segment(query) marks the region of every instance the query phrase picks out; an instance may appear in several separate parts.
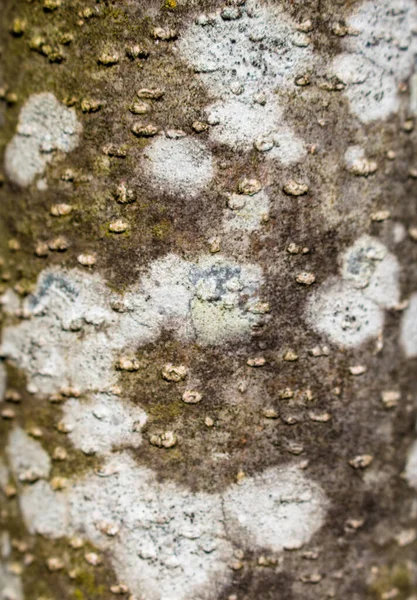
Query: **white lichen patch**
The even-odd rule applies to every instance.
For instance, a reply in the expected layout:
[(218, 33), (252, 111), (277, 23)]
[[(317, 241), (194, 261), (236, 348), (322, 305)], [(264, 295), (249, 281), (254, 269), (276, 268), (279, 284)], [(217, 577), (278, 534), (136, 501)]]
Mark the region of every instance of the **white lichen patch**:
[(250, 304), (260, 301), (259, 292), (262, 281), (262, 270), (255, 265), (235, 263), (221, 256), (202, 256), (195, 262), (186, 261), (175, 255), (169, 255), (152, 263), (140, 281), (123, 295), (111, 291), (100, 276), (75, 270), (48, 269), (41, 274), (34, 294), (25, 300), (24, 309), (31, 318), (4, 328), (0, 354), (13, 360), (27, 374), (31, 390), (40, 394), (58, 393), (62, 388), (72, 388), (81, 393), (92, 392), (109, 392), (118, 381), (117, 363), (122, 354), (132, 353), (145, 344), (157, 340), (163, 329), (171, 330), (178, 339), (194, 340), (202, 344), (217, 344), (249, 337), (252, 329), (259, 322), (259, 316), (249, 310)]
[[(15, 361), (17, 365), (27, 373), (32, 390), (43, 394), (58, 393), (62, 387), (75, 388), (81, 391), (105, 389), (116, 383), (116, 374), (113, 368), (113, 357), (109, 351), (109, 347), (115, 347), (116, 342), (109, 338), (107, 330), (118, 322), (118, 314), (112, 311), (109, 301), (109, 293), (105, 284), (100, 278), (74, 270), (70, 271), (53, 269), (42, 272), (39, 278), (35, 292), (25, 300), (24, 309), (31, 318), (17, 326), (13, 325), (3, 329), (2, 353)], [(117, 331), (113, 336), (117, 339)]]
[(417, 489), (417, 440), (411, 447), (408, 455), (408, 459), (406, 464), (405, 473), (406, 478), (410, 486)]
[(51, 461), (49, 456), (40, 443), (27, 435), (20, 427), (15, 427), (9, 434), (8, 440), (6, 448), (6, 452), (11, 470), (17, 480), (30, 482), (36, 479), (48, 477), (51, 469)]
[(34, 500), (34, 486), (24, 492), (21, 502), (24, 517), (33, 532), (43, 529), (44, 515), (50, 507), (53, 516), (64, 510), (66, 515), (48, 535), (54, 538), (62, 537), (62, 523), (66, 523), (66, 535), (82, 535), (110, 556), (119, 580), (124, 582), (133, 594), (141, 592), (150, 600), (184, 600), (193, 596), (208, 600), (217, 596), (231, 578), (230, 562), (236, 547), (267, 547), (273, 551), (279, 551), (286, 547), (307, 542), (323, 523), (328, 502), (320, 487), (292, 468), (272, 468), (252, 479), (245, 480), (241, 486), (234, 485), (221, 494), (193, 493), (170, 482), (159, 482), (153, 472), (135, 463), (125, 452), (110, 457), (105, 465), (106, 477), (89, 474), (73, 482), (70, 488), (51, 497), (47, 494), (43, 508)]
[(345, 347), (355, 347), (376, 336), (382, 332), (384, 324), (384, 311), (371, 300), (365, 297), (362, 293), (349, 283), (335, 280), (327, 282), (317, 291), (313, 293), (307, 305), (306, 318), (309, 325), (318, 332), (324, 334), (335, 343)]
[(326, 515), (327, 501), (320, 487), (306, 478), (299, 470), (287, 467), (269, 469), (251, 478), (247, 478), (231, 487), (224, 495), (224, 507), (228, 533), (249, 549), (255, 546), (266, 548), (273, 551), (277, 551), (290, 547), (299, 547), (309, 541), (313, 533), (320, 528)]
[(400, 266), (395, 256), (388, 252), (387, 248), (377, 239), (367, 235), (363, 235), (344, 253), (342, 261), (342, 279), (352, 282), (355, 288), (364, 290), (364, 295), (372, 300), (379, 306), (386, 308), (393, 308), (399, 303), (400, 297), (399, 280)]
[(370, 0), (357, 7), (347, 20), (347, 25), (350, 31), (355, 34), (344, 37), (342, 43), (345, 52), (335, 57), (331, 71), (346, 85), (345, 93), (350, 103), (352, 112), (364, 123), (386, 118), (392, 113), (397, 112), (399, 107), (398, 85), (411, 74), (414, 64), (414, 59), (417, 48), (416, 28), (417, 24), (417, 7), (414, 0)]
[(272, 158), (276, 158), (286, 165), (299, 161), (305, 154), (304, 145), (284, 122), (281, 108), (277, 100), (276, 91), (294, 89), (294, 78), (311, 64), (312, 52), (308, 44), (299, 44), (295, 38), (297, 34), (295, 25), (284, 11), (279, 7), (252, 1), (238, 9), (233, 18), (227, 18), (221, 10), (208, 16), (200, 15), (181, 37), (178, 43), (180, 53), (184, 60), (193, 66), (212, 97), (217, 99), (208, 108), (208, 122), (212, 125), (209, 136), (216, 142), (228, 145), (237, 150), (249, 150), (254, 146)]
[(274, 146), (268, 155), (271, 158), (277, 159), (280, 164), (285, 167), (298, 163), (307, 155), (307, 149), (303, 140), (296, 135), (289, 127), (281, 126), (272, 134), (272, 139)]
[(0, 531), (0, 556), (2, 559), (6, 559), (10, 557), (12, 550), (10, 535), (8, 531)]
[(21, 305), (21, 298), (17, 294), (12, 288), (7, 288), (5, 292), (1, 295), (0, 300), (1, 309), (5, 314), (10, 315), (16, 314), (16, 312), (20, 309)]
[(23, 600), (24, 596), (22, 582), (20, 576), (10, 571), (6, 562), (0, 562), (0, 600)]
[(69, 430), (69, 437), (74, 445), (87, 454), (102, 454), (111, 451), (114, 446), (120, 447), (124, 446), (136, 448), (142, 443), (142, 437), (140, 432), (147, 420), (146, 413), (140, 408), (131, 403), (110, 394), (95, 394), (87, 400), (81, 400), (74, 398), (68, 399), (63, 408), (64, 417), (62, 421)]
[(365, 150), (360, 146), (354, 145), (356, 146), (349, 146), (346, 151), (344, 157), (346, 167), (348, 171), (355, 175), (368, 177), (366, 176), (373, 174), (377, 169), (377, 165), (375, 161), (372, 161), (366, 158), (365, 154)]
[(73, 108), (68, 108), (62, 104), (50, 93), (43, 93), (30, 96), (21, 110), (17, 130), (15, 135), (7, 146), (5, 154), (5, 168), (8, 175), (11, 180), (23, 187), (30, 185), (37, 175), (41, 175), (57, 151), (67, 153), (75, 149), (79, 142), (81, 127)]
[(402, 347), (407, 358), (413, 358), (417, 357), (417, 293), (414, 293), (411, 297), (408, 306), (403, 315), (401, 322), (400, 339)]
[(214, 175), (213, 159), (210, 152), (202, 142), (188, 137), (172, 138), (159, 136), (147, 146), (143, 154), (142, 166), (144, 174), (151, 185), (169, 194), (194, 196), (203, 190), (211, 181)]
[(318, 290), (314, 291), (307, 304), (306, 319), (309, 325), (318, 332), (324, 334), (335, 343), (343, 347), (355, 347), (382, 333), (384, 324), (384, 309), (391, 308), (398, 304), (400, 295), (399, 282), (400, 267), (397, 260), (380, 241), (365, 234), (345, 251), (341, 259), (341, 279), (332, 278), (325, 282)]
[(2, 458), (0, 458), (0, 487), (3, 488), (8, 484), (9, 478), (9, 472), (8, 468)]
[(52, 490), (48, 482), (41, 479), (30, 486), (25, 487), (19, 497), (20, 508), (28, 531), (32, 534), (39, 534), (51, 538), (57, 538), (65, 536), (68, 533), (69, 517), (66, 497), (63, 492), (57, 492)]
[(7, 380), (7, 372), (3, 362), (0, 362), (0, 402), (4, 401), (4, 396), (6, 388)]
[(210, 106), (207, 111), (209, 121), (217, 124), (210, 129), (210, 138), (220, 144), (226, 144), (238, 150), (248, 151), (254, 147), (260, 151), (265, 152), (267, 157), (277, 159), (284, 167), (299, 162), (306, 154), (306, 149), (302, 140), (287, 126), (283, 122), (283, 110), (273, 98), (265, 106), (252, 102), (245, 102), (243, 96), (225, 101), (220, 101)]
[(394, 244), (399, 244), (405, 240), (407, 236), (407, 231), (404, 225), (400, 222), (395, 222), (392, 226), (392, 233), (391, 233)]
[(262, 271), (259, 266), (247, 264), (242, 266), (232, 262), (225, 262), (222, 257), (209, 256), (204, 258), (197, 264), (190, 269), (190, 279), (193, 285), (194, 291), (190, 306), (191, 310), (190, 318), (195, 337), (204, 345), (215, 345), (231, 341), (235, 341), (249, 336), (252, 328), (259, 322), (259, 316), (250, 311), (251, 305), (259, 301), (259, 289), (262, 282)]
[(224, 211), (223, 228), (224, 232), (239, 231), (250, 233), (259, 229), (264, 221), (268, 220), (270, 208), (270, 201), (268, 196), (263, 190), (254, 195), (230, 194), (228, 201), (228, 208)]

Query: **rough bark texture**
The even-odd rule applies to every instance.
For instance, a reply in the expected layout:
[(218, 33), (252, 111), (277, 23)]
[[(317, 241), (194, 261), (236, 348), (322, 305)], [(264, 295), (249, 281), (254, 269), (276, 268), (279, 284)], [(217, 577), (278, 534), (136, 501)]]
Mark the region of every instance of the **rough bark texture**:
[(2, 328), (0, 375), (0, 600), (100, 600), (120, 595), (137, 600), (297, 600), (333, 598), (410, 600), (417, 597), (417, 444), (415, 440), (417, 363), (417, 284), (416, 149), (417, 80), (413, 70), (417, 47), (417, 3), (413, 0), (260, 0), (223, 2), (216, 0), (0, 0), (0, 237)]

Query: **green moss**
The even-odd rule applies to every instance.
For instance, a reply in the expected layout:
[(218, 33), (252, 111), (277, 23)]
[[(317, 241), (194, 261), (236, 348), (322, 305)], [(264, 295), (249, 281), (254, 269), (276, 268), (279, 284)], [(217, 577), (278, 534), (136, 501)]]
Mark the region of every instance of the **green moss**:
[(170, 10), (177, 8), (177, 1), (175, 0), (165, 0), (163, 7), (166, 9), (172, 9)]
[(159, 223), (153, 226), (152, 229), (152, 235), (158, 239), (164, 239), (168, 237), (171, 231), (171, 222), (167, 220), (164, 220)]
[(416, 591), (413, 586), (409, 569), (406, 564), (398, 564), (390, 566), (385, 566), (380, 569), (377, 577), (370, 586), (371, 596), (377, 600), (382, 600), (385, 594), (394, 589), (398, 590), (396, 597), (395, 595), (396, 600), (406, 600), (412, 593)]
[(88, 570), (84, 570), (77, 573), (76, 580), (78, 587), (74, 592), (74, 597), (77, 600), (92, 600), (96, 598), (100, 598), (106, 593), (106, 588), (101, 584), (97, 584), (96, 577), (94, 573)]
[(164, 401), (160, 401), (149, 406), (149, 411), (152, 416), (156, 421), (160, 420), (168, 424), (181, 415), (184, 411), (184, 403), (180, 401), (172, 401), (168, 402)]

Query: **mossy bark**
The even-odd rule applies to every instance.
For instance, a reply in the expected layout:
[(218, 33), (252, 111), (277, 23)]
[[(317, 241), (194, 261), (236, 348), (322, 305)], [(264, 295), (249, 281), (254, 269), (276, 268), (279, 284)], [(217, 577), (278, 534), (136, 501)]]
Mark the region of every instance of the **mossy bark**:
[[(226, 254), (237, 262), (260, 265), (263, 275), (262, 299), (269, 303), (269, 312), (251, 336), (219, 344), (202, 344), (197, 336), (182, 340), (171, 327), (163, 326), (158, 338), (136, 348), (140, 369), (119, 372), (120, 394), (148, 413), (141, 447), (130, 452), (139, 466), (153, 469), (159, 482), (172, 482), (191, 493), (221, 494), (240, 479), (254, 477), (265, 469), (293, 465), (321, 486), (328, 501), (325, 521), (305, 547), (277, 552), (258, 544), (237, 552), (226, 583), (213, 598), (243, 600), (337, 598), (411, 600), (417, 596), (417, 495), (404, 472), (415, 435), (417, 370), (416, 357), (406, 353), (400, 339), (401, 322), (409, 300), (416, 291), (416, 130), (409, 102), (411, 71), (400, 84), (398, 108), (385, 118), (363, 123), (352, 113), (343, 83), (310, 67), (303, 81), (280, 95), (285, 123), (305, 142), (306, 153), (298, 163), (282, 166), (254, 148), (245, 151), (213, 142), (205, 109), (216, 100), (195, 68), (178, 52), (177, 42), (199, 14), (224, 10), (221, 0), (150, 0), (102, 1), (2, 0), (0, 11), (0, 292), (14, 291), (23, 302), (35, 291), (39, 275), (48, 268), (77, 269), (102, 276), (111, 293), (122, 296), (141, 282), (149, 266), (171, 253), (192, 262), (202, 255)], [(0, 531), (4, 533), (3, 564), (22, 581), (25, 600), (94, 600), (114, 597), (111, 587), (119, 583), (111, 552), (98, 549), (87, 539), (79, 549), (70, 545), (69, 536), (55, 540), (28, 532), (19, 504), (22, 485), (12, 477), (0, 493)], [(340, 257), (364, 234), (380, 240), (399, 263), (400, 302), (384, 310), (383, 336), (372, 336), (356, 347), (339, 344), (309, 324), (305, 309), (315, 289), (340, 276)], [(101, 470), (102, 456), (84, 454), (58, 427), (64, 406), (30, 389), (30, 375), (22, 363), (4, 356), (8, 391), (15, 390), (21, 399), (1, 402), (0, 457), (7, 462), (5, 449), (10, 431), (17, 426), (34, 435), (52, 457), (57, 447), (66, 449), (67, 459), (53, 461), (50, 478), (62, 477), (70, 481)], [(75, 111), (83, 131), (76, 151), (55, 153), (42, 175), (28, 187), (20, 187), (3, 167), (6, 148), (15, 134), (21, 109), (31, 96), (49, 91), (65, 106)], [(130, 129), (138, 121), (158, 126), (158, 136), (177, 130), (209, 147), (216, 169), (211, 184), (193, 197), (150, 183), (142, 157), (155, 138), (134, 135)], [(336, 0), (274, 1), (296, 25), (311, 20), (311, 48), (328, 68), (343, 49), (343, 26), (361, 2)], [(245, 178), (260, 180), (271, 198), (271, 210), (258, 229), (234, 238), (221, 228), (229, 197)], [(187, 365), (204, 396), (196, 406), (183, 401), (182, 388), (160, 376), (165, 364)], [(164, 89), (163, 100), (151, 100), (152, 112), (141, 117), (130, 110), (139, 89)], [(367, 157), (378, 166), (363, 175), (345, 163), (346, 149), (360, 144)], [(173, 448), (159, 448), (149, 442), (155, 432), (175, 430), (179, 442)], [(1, 313), (3, 327), (18, 326), (28, 315)], [(285, 183), (309, 182), (304, 194), (285, 193)], [(354, 456), (373, 456), (370, 467), (354, 469)], [(50, 207), (64, 203), (73, 207), (69, 214), (54, 217)], [(129, 224), (125, 232), (113, 234), (108, 225), (120, 219)], [(120, 202), (120, 184), (133, 190), (132, 201)], [(399, 395), (392, 407), (383, 402), (384, 392), (395, 390)], [(58, 556), (64, 564), (56, 572), (46, 565), (49, 558)], [(89, 564), (86, 554), (100, 553), (101, 565)], [(66, 248), (53, 250), (55, 239), (64, 238)], [(95, 264), (85, 267), (80, 257), (94, 256)], [(157, 27), (173, 34), (166, 39), (154, 33)], [(226, 6), (243, 11), (244, 2), (229, 2)], [(132, 598), (155, 598), (131, 589)], [(357, 377), (351, 368), (359, 365), (367, 368)], [(308, 286), (299, 274), (314, 274)]]

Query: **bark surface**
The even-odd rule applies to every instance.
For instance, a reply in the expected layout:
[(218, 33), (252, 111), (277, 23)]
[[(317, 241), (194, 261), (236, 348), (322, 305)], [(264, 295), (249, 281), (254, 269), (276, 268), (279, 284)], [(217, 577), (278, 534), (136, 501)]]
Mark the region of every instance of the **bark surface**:
[(414, 0), (230, 0), (3, 0), (0, 9), (0, 285), (1, 299), (0, 395), (0, 600), (105, 600), (119, 596), (135, 600), (307, 600), (331, 598), (416, 600), (417, 594), (417, 493), (416, 389), (417, 379), (417, 218), (416, 214), (417, 4)]

